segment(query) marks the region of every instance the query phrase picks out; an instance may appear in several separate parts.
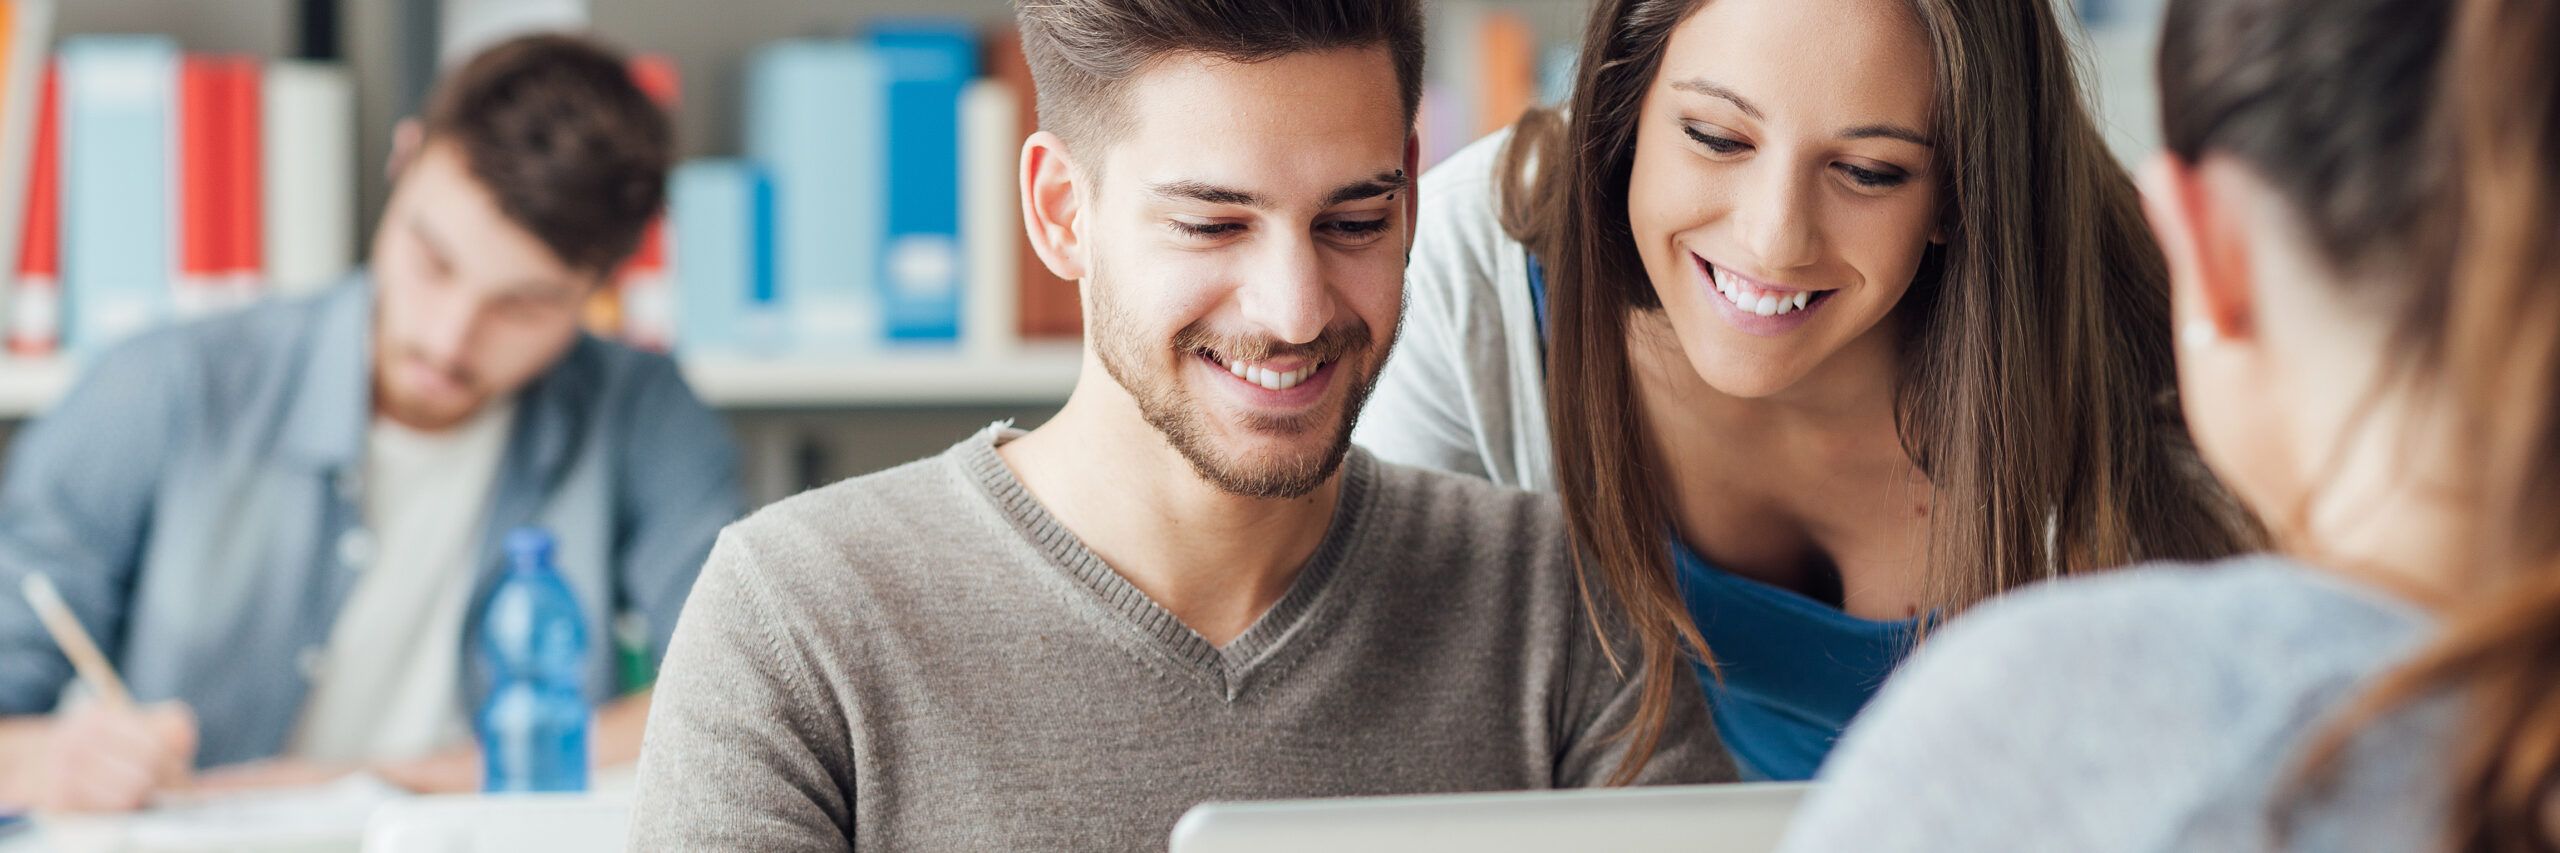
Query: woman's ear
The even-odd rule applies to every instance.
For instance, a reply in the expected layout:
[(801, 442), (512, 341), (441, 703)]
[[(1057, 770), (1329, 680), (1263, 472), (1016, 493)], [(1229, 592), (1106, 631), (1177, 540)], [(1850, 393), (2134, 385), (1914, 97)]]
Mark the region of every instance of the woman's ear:
[(2208, 165), (2190, 164), (2164, 152), (2144, 170), (2141, 183), (2144, 208), (2167, 265), (2180, 342), (2190, 348), (2255, 337), (2255, 299), (2243, 181), (2228, 164)]
[(1082, 241), (1083, 177), (1061, 139), (1049, 131), (1032, 133), (1023, 144), (1020, 163), (1020, 186), (1024, 224), (1033, 251), (1053, 274), (1069, 281), (1082, 281), (1091, 271), (1090, 247)]

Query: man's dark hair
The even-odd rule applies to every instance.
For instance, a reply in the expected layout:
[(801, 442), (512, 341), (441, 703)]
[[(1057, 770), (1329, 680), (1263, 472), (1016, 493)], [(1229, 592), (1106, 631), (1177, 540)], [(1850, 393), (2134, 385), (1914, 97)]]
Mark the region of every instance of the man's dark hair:
[(426, 142), (455, 144), (474, 179), (492, 193), (503, 215), (535, 236), (565, 264), (585, 272), (609, 273), (636, 250), (648, 222), (660, 211), (673, 156), (673, 132), (667, 115), (636, 85), (622, 56), (592, 41), (566, 35), (546, 34), (514, 38), (478, 54), (441, 83), (423, 116)]
[(1108, 145), (1129, 122), (1120, 95), (1126, 81), (1153, 61), (1168, 54), (1190, 52), (1237, 62), (1256, 62), (1304, 52), (1344, 48), (1384, 47), (1392, 60), (1408, 126), (1419, 105), (1425, 50), (1421, 0), (1016, 0), (1018, 28), (1035, 83), (1039, 125), (1072, 145)]

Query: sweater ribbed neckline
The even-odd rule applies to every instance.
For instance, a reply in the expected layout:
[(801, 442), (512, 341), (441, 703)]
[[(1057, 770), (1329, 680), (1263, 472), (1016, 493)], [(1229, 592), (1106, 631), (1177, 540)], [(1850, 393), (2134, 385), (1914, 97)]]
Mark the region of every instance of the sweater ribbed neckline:
[(1243, 676), (1311, 616), (1358, 540), (1374, 477), (1375, 462), (1361, 449), (1352, 447), (1339, 468), (1340, 488), (1325, 536), (1279, 600), (1224, 649), (1212, 644), (1112, 569), (1032, 495), (997, 452), (999, 445), (1023, 433), (999, 421), (953, 450), (953, 459), (1051, 565), (1094, 596), (1103, 609), (1132, 626), (1167, 654), (1217, 681), (1229, 702), (1236, 698)]

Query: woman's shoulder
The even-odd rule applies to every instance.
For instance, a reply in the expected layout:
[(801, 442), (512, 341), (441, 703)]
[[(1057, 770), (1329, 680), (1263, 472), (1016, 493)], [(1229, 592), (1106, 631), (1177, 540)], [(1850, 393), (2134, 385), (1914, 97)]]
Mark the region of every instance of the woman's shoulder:
[(2428, 619), (2414, 607), (2325, 570), (2273, 556), (2253, 555), (2206, 563), (2162, 563), (2095, 574), (2031, 587), (1982, 606), (1950, 626), (1944, 640), (1985, 634), (1980, 642), (1998, 644), (2020, 641), (2025, 635), (2083, 635), (2110, 648), (2147, 643), (2228, 647), (2237, 643), (2275, 653), (2328, 648), (2322, 656), (2367, 657), (2381, 646), (2400, 646), (2423, 632)]
[[(2210, 816), (2215, 798), (2254, 797), (2324, 712), (2421, 643), (2429, 623), (2416, 610), (2317, 570), (2265, 556), (2209, 564), (2150, 566), (2053, 583), (2012, 594), (1955, 619), (1905, 665), (1846, 735), (1824, 770), (1827, 787), (1809, 803), (1787, 850), (1866, 849), (2090, 848), (2101, 843), (2132, 850), (2189, 820)], [(2012, 814), (2041, 814), (2027, 840)]]

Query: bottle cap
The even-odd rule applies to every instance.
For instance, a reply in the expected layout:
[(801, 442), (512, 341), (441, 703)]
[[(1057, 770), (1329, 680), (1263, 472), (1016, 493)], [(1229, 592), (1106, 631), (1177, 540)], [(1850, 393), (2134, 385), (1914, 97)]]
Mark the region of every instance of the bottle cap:
[(504, 547), (511, 570), (520, 572), (537, 571), (551, 571), (553, 567), (554, 539), (550, 533), (542, 528), (527, 526), (511, 530), (504, 539)]

